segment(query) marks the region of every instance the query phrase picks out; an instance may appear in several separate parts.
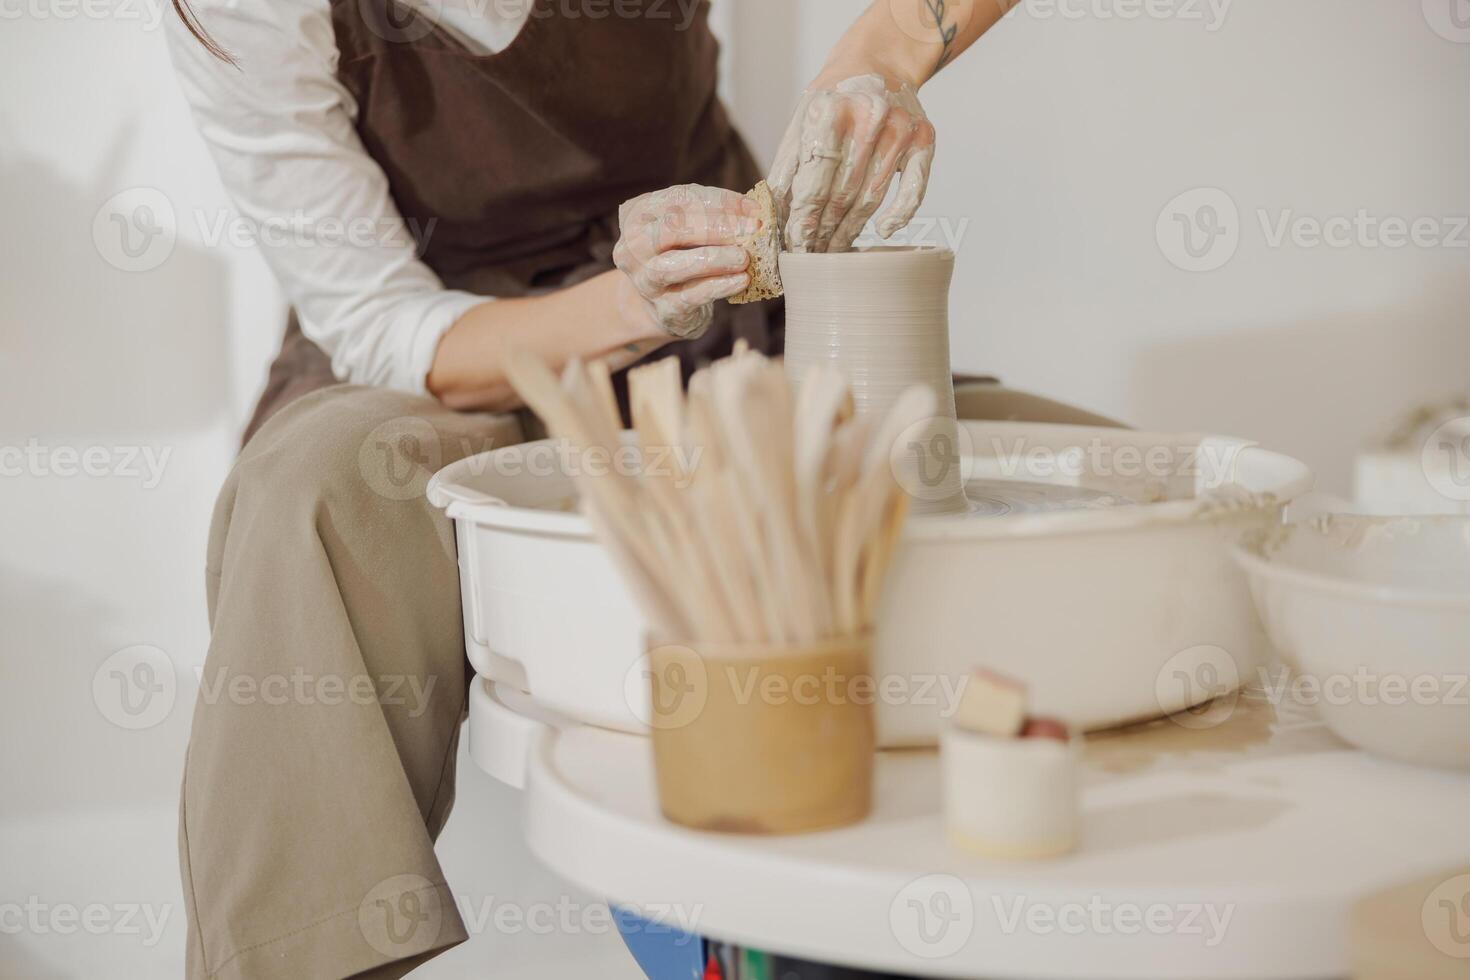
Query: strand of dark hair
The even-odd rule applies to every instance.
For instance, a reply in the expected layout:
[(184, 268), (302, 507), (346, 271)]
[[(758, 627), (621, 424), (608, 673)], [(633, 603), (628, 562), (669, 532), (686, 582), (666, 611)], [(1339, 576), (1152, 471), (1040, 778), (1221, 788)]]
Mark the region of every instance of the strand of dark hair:
[(194, 38), (200, 42), (211, 55), (233, 66), (239, 67), (232, 54), (217, 43), (202, 26), (187, 0), (172, 0), (172, 6), (186, 28)]

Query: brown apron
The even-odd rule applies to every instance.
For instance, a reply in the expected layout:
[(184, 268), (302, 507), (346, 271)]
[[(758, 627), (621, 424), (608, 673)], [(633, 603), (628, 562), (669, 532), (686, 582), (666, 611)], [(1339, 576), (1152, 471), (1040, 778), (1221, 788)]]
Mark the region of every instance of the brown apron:
[[(504, 51), (477, 56), (423, 16), (391, 0), (332, 0), (332, 21), (340, 55), (338, 74), (359, 105), (357, 129), (364, 145), (386, 174), (393, 198), (418, 238), (419, 253), (447, 287), (493, 297), (529, 296), (566, 288), (612, 268), (619, 205), (638, 194), (686, 182), (746, 190), (760, 178), (758, 168), (716, 96), (718, 44), (709, 30), (707, 1), (686, 28), (678, 8), (664, 0), (621, 0), (598, 15), (551, 0), (536, 0), (522, 31)], [(780, 352), (783, 319), (780, 302), (738, 307), (719, 302), (711, 331), (697, 341), (673, 343), (651, 357), (679, 356), (687, 376), (700, 363), (725, 355), (737, 337), (768, 353)], [(287, 402), (335, 382), (327, 356), (301, 333), (294, 314), (245, 439)]]

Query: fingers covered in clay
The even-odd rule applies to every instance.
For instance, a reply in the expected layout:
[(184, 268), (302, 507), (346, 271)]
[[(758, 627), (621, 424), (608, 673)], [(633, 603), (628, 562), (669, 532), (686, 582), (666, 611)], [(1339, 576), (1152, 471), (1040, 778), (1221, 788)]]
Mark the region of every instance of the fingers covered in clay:
[(908, 149), (913, 133), (913, 120), (906, 110), (898, 108), (887, 114), (852, 205), (832, 234), (828, 246), (828, 251), (843, 251), (849, 249), (881, 205)]
[(758, 224), (758, 208), (745, 195), (721, 189), (685, 185), (641, 196), (623, 205), (620, 211), (620, 239), (615, 247), (614, 258), (619, 264), (648, 261), (657, 255), (670, 250), (736, 244)]
[(879, 235), (886, 239), (908, 225), (914, 218), (926, 194), (935, 153), (937, 133), (925, 116), (912, 90), (899, 93), (901, 101), (915, 120), (913, 132), (902, 154), (901, 171), (897, 191), (891, 203), (877, 219), (876, 227)]
[(911, 86), (892, 86), (879, 75), (863, 75), (806, 93), (785, 135), (768, 181), (784, 220), (786, 248), (800, 252), (824, 252), (850, 249), (897, 179), (896, 199), (880, 220), (879, 233), (888, 238), (911, 220), (924, 197), (933, 156), (934, 132)]
[(714, 301), (742, 292), (749, 284), (749, 275), (742, 274), (694, 280), (666, 290), (655, 303), (665, 331), (678, 338), (691, 338), (701, 336), (712, 322)]
[(648, 295), (683, 284), (691, 280), (714, 276), (734, 275), (745, 271), (750, 257), (738, 244), (675, 249), (661, 253), (638, 266), (631, 274), (640, 291)]
[(742, 292), (749, 284), (749, 253), (739, 244), (760, 228), (759, 207), (739, 192), (699, 185), (680, 185), (633, 198), (620, 208), (620, 238), (613, 251), (614, 265), (626, 275), (660, 329), (678, 338), (698, 337), (710, 323), (713, 301)]
[(875, 150), (893, 107), (879, 84), (880, 90), (860, 93), (846, 104), (847, 126), (843, 156), (834, 179), (827, 203), (821, 214), (812, 251), (828, 251), (835, 232), (856, 205)]

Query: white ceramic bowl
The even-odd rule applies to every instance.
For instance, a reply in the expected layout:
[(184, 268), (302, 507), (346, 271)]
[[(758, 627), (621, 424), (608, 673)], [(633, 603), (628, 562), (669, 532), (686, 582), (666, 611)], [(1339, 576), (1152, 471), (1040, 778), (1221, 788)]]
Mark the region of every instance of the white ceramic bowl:
[(1470, 517), (1373, 517), (1337, 514), (1248, 536), (1235, 550), (1236, 559), (1248, 574), (1257, 608), (1282, 659), (1313, 682), (1299, 693), (1315, 705), (1326, 724), (1343, 739), (1375, 753), (1404, 761), (1470, 770)]
[[(1311, 472), (1294, 460), (1233, 439), (1017, 422), (962, 422), (973, 451), (965, 458), (970, 496), (988, 516), (936, 516), (911, 519), (883, 601), (874, 648), (880, 745), (933, 745), (968, 672), (981, 665), (1028, 683), (1033, 712), (1065, 719), (1077, 730), (1097, 729), (1181, 710), (1229, 691), (1266, 651), (1244, 578), (1228, 554), (1243, 532), (1281, 523), (1283, 505), (1311, 487)], [(645, 730), (644, 622), (583, 516), (567, 506), (576, 493), (552, 442), (545, 441), (491, 451), (450, 465), (432, 479), (427, 493), (456, 523), (468, 654), (479, 674), (526, 691), (546, 707), (574, 719), (630, 732)], [(1210, 685), (1189, 681), (1220, 660), (1222, 648), (1240, 673)], [(1105, 506), (1126, 498), (1143, 503)]]

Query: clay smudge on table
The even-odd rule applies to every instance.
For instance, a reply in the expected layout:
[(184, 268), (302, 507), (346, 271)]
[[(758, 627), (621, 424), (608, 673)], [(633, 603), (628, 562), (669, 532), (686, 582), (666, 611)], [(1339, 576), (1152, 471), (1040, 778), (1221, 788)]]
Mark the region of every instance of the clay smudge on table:
[[(1348, 746), (1329, 731), (1308, 707), (1286, 699), (1277, 708), (1277, 695), (1256, 684), (1200, 707), (1205, 711), (1222, 710), (1223, 719), (1211, 728), (1192, 728), (1169, 718), (1088, 735), (1085, 742), (1085, 760), (1089, 769), (1112, 775), (1171, 769), (1222, 769), (1241, 760), (1243, 755), (1291, 755), (1348, 750)], [(1279, 690), (1290, 691), (1289, 685), (1282, 685)]]

